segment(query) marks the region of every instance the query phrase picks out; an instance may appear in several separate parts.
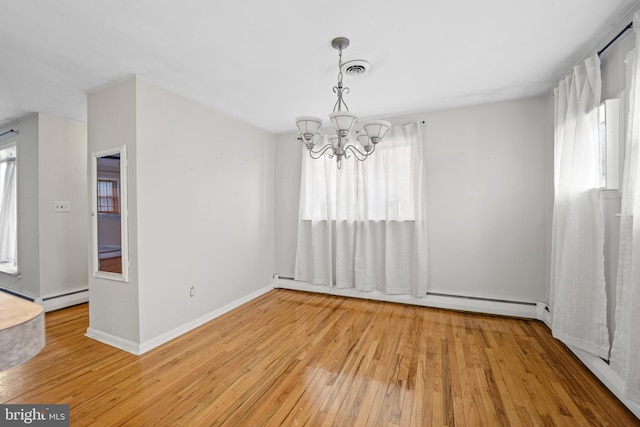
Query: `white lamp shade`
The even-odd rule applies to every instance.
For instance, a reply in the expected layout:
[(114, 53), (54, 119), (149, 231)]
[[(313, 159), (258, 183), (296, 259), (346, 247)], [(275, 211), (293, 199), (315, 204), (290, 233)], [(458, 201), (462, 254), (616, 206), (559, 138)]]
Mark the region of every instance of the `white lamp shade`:
[(368, 147), (372, 145), (372, 143), (367, 133), (359, 133), (357, 136), (358, 141), (366, 150), (366, 147)]
[(378, 142), (383, 138), (390, 128), (391, 124), (387, 121), (381, 120), (373, 120), (365, 123), (363, 127), (375, 145)]
[(322, 124), (322, 120), (320, 118), (312, 116), (300, 116), (295, 119), (296, 124), (301, 135), (305, 136), (305, 139), (312, 139), (312, 136), (317, 133)]
[(356, 115), (348, 111), (337, 111), (339, 112), (334, 112), (329, 115), (331, 121), (338, 132), (344, 134), (348, 133), (356, 122), (358, 118)]

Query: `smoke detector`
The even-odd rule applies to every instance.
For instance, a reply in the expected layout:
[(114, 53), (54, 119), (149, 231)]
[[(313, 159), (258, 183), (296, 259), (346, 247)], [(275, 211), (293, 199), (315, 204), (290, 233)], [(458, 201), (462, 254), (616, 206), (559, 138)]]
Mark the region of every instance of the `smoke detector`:
[(346, 62), (342, 65), (342, 69), (341, 69), (343, 73), (349, 76), (358, 76), (363, 74), (367, 72), (371, 67), (370, 61), (362, 60), (351, 60)]

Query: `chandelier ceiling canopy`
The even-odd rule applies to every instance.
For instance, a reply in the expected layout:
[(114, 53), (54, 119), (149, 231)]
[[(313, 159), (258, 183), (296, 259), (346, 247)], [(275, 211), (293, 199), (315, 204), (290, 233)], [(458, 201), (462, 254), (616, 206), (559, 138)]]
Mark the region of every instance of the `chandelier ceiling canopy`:
[[(328, 135), (329, 144), (318, 143), (323, 136), (320, 130), (323, 123), (323, 119), (312, 116), (300, 116), (295, 119), (299, 134), (298, 139), (304, 143), (312, 159), (319, 159), (326, 154), (328, 158), (336, 157), (338, 168), (341, 168), (343, 158), (348, 159), (353, 155), (358, 161), (363, 161), (375, 151), (375, 147), (384, 137), (391, 126), (389, 122), (381, 120), (372, 120), (364, 122), (361, 129), (355, 131), (354, 127), (358, 121), (358, 116), (350, 111), (343, 97), (350, 92), (349, 88), (343, 85), (343, 71), (348, 75), (358, 75), (367, 71), (370, 65), (367, 61), (355, 60), (342, 64), (342, 53), (349, 45), (349, 39), (342, 37), (338, 37), (332, 40), (332, 46), (339, 51), (338, 72), (338, 84), (332, 88), (337, 97), (333, 110), (329, 118), (335, 130), (335, 135)], [(317, 144), (318, 148), (314, 150)]]

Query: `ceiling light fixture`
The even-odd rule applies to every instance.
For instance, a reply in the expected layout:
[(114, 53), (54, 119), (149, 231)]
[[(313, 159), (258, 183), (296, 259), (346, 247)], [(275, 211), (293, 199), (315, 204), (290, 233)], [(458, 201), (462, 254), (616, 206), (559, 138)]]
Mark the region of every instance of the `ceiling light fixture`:
[[(337, 100), (329, 117), (337, 134), (328, 136), (330, 143), (314, 151), (315, 146), (323, 135), (320, 131), (323, 122), (320, 118), (312, 116), (300, 116), (295, 119), (299, 134), (298, 139), (304, 143), (313, 159), (318, 159), (327, 154), (328, 158), (336, 157), (338, 169), (341, 169), (342, 159), (350, 158), (350, 152), (358, 161), (363, 161), (375, 151), (375, 147), (383, 138), (391, 126), (389, 122), (381, 120), (372, 120), (363, 123), (362, 130), (355, 131), (355, 138), (351, 130), (358, 120), (358, 116), (350, 112), (343, 98), (344, 95), (350, 92), (348, 87), (343, 86), (343, 74), (342, 51), (348, 47), (349, 39), (342, 37), (338, 37), (332, 40), (332, 46), (339, 51), (338, 74), (338, 84), (333, 87), (333, 91), (337, 96)], [(358, 75), (364, 73), (368, 68), (370, 63), (358, 59), (352, 72), (347, 71), (348, 74)]]

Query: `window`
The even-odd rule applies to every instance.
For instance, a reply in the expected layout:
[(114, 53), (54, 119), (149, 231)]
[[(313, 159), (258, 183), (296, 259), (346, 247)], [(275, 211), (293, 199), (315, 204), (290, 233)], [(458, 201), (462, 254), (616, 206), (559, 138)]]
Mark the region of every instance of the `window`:
[(16, 164), (17, 152), (16, 143), (4, 146), (0, 148), (0, 271), (11, 274), (18, 274), (17, 234), (17, 176)]
[(363, 162), (359, 162), (352, 158), (343, 160), (341, 171), (337, 169), (335, 158), (316, 160), (308, 159), (308, 153), (304, 151), (304, 164), (303, 195), (300, 214), (302, 220), (340, 220), (358, 218), (366, 218), (375, 221), (410, 221), (415, 219), (414, 193), (416, 160), (412, 152), (412, 142), (401, 133), (389, 135), (377, 146), (374, 154)]
[(97, 205), (98, 213), (111, 214), (119, 214), (120, 210), (119, 203), (118, 179), (98, 179), (97, 188)]
[(621, 125), (619, 111), (620, 107), (620, 103), (618, 99), (611, 99), (603, 102), (598, 108), (599, 130), (600, 154), (600, 188), (607, 190), (614, 190), (619, 188), (619, 173), (620, 167), (619, 163), (620, 159), (619, 152), (619, 140), (621, 133), (620, 129)]
[(338, 170), (335, 157), (312, 160), (307, 152), (303, 152), (297, 248), (294, 277), (298, 280), (343, 288), (354, 288), (365, 291), (377, 290), (390, 294), (407, 294), (425, 296), (428, 279), (426, 200), (426, 172), (424, 167), (422, 123), (413, 122), (402, 125), (395, 125), (377, 146), (374, 153), (361, 163), (350, 157), (342, 162), (342, 168)]

